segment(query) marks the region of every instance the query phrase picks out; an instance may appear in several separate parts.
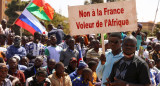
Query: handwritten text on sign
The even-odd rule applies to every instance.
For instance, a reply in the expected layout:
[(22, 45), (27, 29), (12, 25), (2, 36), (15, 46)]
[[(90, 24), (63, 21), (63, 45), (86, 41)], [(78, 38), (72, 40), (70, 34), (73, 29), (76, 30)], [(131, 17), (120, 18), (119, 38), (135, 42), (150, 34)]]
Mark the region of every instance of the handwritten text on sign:
[(130, 1), (120, 2), (109, 3), (101, 4), (87, 5), (83, 6), (69, 7), (69, 15), (70, 31), (72, 35), (77, 35), (88, 34), (99, 33), (116, 32), (127, 31), (131, 31), (136, 30), (137, 23), (136, 12), (135, 1), (133, 0)]

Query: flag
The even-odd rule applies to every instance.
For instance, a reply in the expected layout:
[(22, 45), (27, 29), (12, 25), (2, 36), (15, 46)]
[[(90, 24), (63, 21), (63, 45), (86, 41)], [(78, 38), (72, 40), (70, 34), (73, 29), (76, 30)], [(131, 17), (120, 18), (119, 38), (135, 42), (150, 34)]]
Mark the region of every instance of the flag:
[(81, 48), (81, 44), (79, 42), (78, 47), (79, 55), (78, 64), (79, 66), (79, 62), (84, 60), (83, 59)]
[(30, 33), (34, 35), (35, 32), (39, 32), (43, 34), (46, 34), (46, 30), (44, 26), (39, 22), (37, 18), (36, 18), (26, 9), (25, 9), (20, 16), (15, 22), (15, 24), (16, 24), (21, 27), (25, 29), (30, 32)]
[(31, 4), (27, 7), (27, 10), (33, 14), (41, 19), (45, 20), (49, 20), (49, 21), (53, 19), (54, 11), (54, 10), (49, 4), (44, 1), (46, 0), (33, 0)]

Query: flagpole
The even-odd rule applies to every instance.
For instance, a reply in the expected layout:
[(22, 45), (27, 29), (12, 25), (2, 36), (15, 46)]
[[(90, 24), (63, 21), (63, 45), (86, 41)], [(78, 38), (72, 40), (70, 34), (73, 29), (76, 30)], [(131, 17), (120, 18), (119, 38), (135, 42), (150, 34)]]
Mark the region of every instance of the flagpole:
[(153, 36), (153, 32), (155, 25), (155, 23), (157, 15), (159, 4), (160, 0), (158, 2), (158, 3), (156, 12), (154, 21), (152, 29), (152, 34)]

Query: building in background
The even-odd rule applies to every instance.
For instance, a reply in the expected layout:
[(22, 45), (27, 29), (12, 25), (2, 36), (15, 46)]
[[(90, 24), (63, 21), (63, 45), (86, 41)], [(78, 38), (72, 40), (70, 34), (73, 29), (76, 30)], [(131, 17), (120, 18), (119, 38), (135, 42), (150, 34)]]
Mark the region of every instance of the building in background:
[(0, 0), (0, 22), (4, 17), (5, 19), (5, 12), (4, 14), (5, 10), (5, 0)]
[(150, 31), (148, 32), (152, 31), (152, 28), (154, 24), (153, 22), (138, 22), (141, 23), (143, 26), (143, 30)]

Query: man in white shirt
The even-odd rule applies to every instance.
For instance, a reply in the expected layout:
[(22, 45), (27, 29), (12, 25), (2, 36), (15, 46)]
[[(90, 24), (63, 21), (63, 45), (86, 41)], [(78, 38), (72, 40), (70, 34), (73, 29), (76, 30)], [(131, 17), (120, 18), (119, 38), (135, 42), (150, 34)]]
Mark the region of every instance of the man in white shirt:
[(52, 46), (48, 46), (46, 50), (45, 48), (45, 55), (47, 55), (49, 59), (53, 59), (57, 62), (61, 61), (60, 60), (60, 54), (62, 50), (62, 49), (59, 45), (58, 47), (56, 43), (57, 41), (57, 40), (55, 36), (53, 35), (51, 35), (50, 37), (51, 43), (50, 41), (51, 45)]

